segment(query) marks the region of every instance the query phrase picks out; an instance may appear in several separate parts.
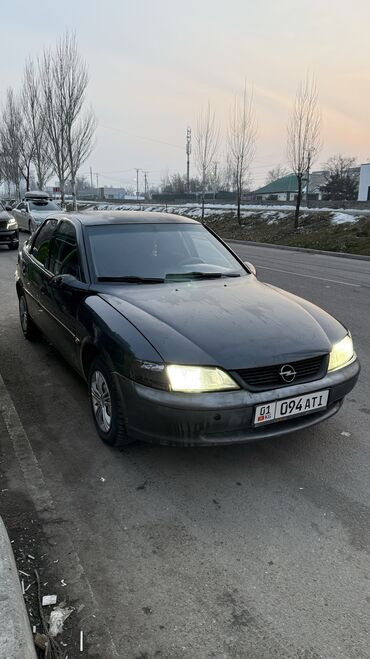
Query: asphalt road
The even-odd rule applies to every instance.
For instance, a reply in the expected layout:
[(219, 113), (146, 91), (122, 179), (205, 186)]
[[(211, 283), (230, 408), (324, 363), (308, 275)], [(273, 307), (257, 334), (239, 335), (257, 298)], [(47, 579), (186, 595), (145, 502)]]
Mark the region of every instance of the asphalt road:
[[(57, 561), (57, 579), (64, 579), (68, 586), (60, 592), (77, 608), (74, 615), (85, 636), (85, 656), (143, 659), (243, 658), (357, 659), (370, 657), (370, 521), (369, 517), (370, 415), (370, 262), (241, 245), (233, 245), (237, 252), (257, 266), (258, 276), (324, 307), (350, 327), (362, 365), (359, 382), (338, 415), (321, 425), (282, 439), (226, 448), (181, 449), (136, 444), (119, 453), (102, 445), (92, 426), (84, 384), (46, 342), (27, 344), (20, 331), (13, 277), (16, 255), (0, 248), (0, 373), (6, 385), (0, 388), (0, 396), (6, 423), (0, 426), (3, 477), (1, 482), (0, 510), (11, 527), (14, 502), (25, 501), (39, 521), (40, 545), (47, 548), (49, 562)], [(73, 649), (69, 656), (84, 656)]]

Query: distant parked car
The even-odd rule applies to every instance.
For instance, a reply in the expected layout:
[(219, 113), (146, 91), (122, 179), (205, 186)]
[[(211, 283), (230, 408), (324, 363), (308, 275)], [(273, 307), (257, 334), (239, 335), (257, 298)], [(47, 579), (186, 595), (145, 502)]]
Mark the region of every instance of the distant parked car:
[(4, 200), (3, 199), (3, 204), (8, 211), (12, 210), (17, 204), (18, 202), (18, 200), (13, 198), (9, 198)]
[(54, 201), (50, 199), (48, 194), (40, 191), (34, 191), (25, 193), (24, 198), (16, 207), (12, 209), (12, 213), (17, 221), (18, 223), (19, 229), (33, 233), (44, 220), (51, 212), (60, 211), (61, 207)]
[(10, 250), (14, 250), (18, 248), (19, 244), (19, 237), (18, 226), (17, 222), (14, 218), (11, 213), (7, 211), (0, 200), (0, 245), (7, 245)]
[(117, 446), (135, 439), (182, 445), (221, 445), (274, 437), (302, 429), (329, 418), (339, 410), (345, 397), (355, 385), (360, 369), (349, 330), (319, 307), (290, 293), (258, 281), (254, 266), (241, 261), (212, 231), (195, 221), (166, 213), (98, 211), (75, 214), (51, 216), (24, 245), (18, 259), (16, 282), (22, 331), (27, 339), (35, 338), (40, 330), (87, 381), (92, 414), (98, 434), (105, 443)]

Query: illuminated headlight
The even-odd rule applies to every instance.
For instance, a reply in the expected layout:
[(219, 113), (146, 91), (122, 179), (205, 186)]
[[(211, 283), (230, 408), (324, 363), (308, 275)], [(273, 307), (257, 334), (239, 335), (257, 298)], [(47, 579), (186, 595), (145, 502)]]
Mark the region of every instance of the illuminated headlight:
[(239, 385), (224, 371), (215, 367), (206, 367), (175, 365), (167, 365), (166, 370), (171, 390), (176, 392), (193, 393), (222, 391), (239, 389)]
[(328, 371), (331, 371), (339, 369), (347, 365), (353, 358), (355, 356), (352, 339), (350, 335), (347, 335), (344, 339), (334, 344), (331, 352), (329, 362)]
[(18, 227), (17, 221), (13, 218), (12, 218), (8, 220), (7, 224), (7, 228), (8, 230), (15, 229)]

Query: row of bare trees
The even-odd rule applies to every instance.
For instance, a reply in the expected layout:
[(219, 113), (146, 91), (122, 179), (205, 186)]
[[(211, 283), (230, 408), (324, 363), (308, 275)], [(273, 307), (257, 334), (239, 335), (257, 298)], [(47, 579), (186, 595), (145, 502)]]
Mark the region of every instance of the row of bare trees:
[(36, 180), (37, 187), (42, 190), (52, 175), (57, 175), (63, 204), (66, 184), (70, 183), (76, 208), (76, 182), (78, 171), (92, 151), (96, 122), (92, 108), (85, 109), (88, 80), (88, 68), (79, 53), (75, 34), (66, 32), (53, 49), (45, 49), (40, 57), (36, 61), (28, 60), (25, 65), (21, 89), (17, 94), (11, 87), (7, 91), (0, 115), (0, 179), (14, 185), (18, 197), (20, 193), (20, 180), (24, 180), (25, 188), (29, 190), (32, 175)]
[[(231, 179), (232, 186), (235, 190), (236, 194), (238, 223), (241, 223), (241, 212), (240, 208), (243, 191), (247, 182), (251, 164), (254, 156), (257, 130), (254, 107), (253, 90), (248, 92), (245, 84), (241, 99), (236, 96), (230, 112), (227, 140), (227, 153), (225, 175)], [(195, 159), (201, 181), (202, 199), (202, 220), (204, 217), (204, 197), (208, 182), (214, 173), (214, 163), (220, 140), (220, 134), (216, 122), (215, 114), (208, 101), (207, 107), (202, 110), (198, 118), (195, 137)]]
[[(317, 158), (321, 145), (321, 117), (316, 80), (314, 76), (308, 76), (299, 84), (287, 128), (287, 155), (290, 168), (297, 178), (298, 190), (296, 201), (295, 228), (298, 228), (299, 214), (304, 184), (308, 185), (309, 177), (312, 166)], [(245, 84), (241, 97), (236, 96), (231, 108), (227, 136), (227, 168), (236, 197), (238, 223), (241, 223), (241, 200), (250, 176), (250, 169), (255, 153), (257, 130), (257, 125), (254, 105), (253, 90), (248, 91)], [(204, 194), (214, 169), (214, 163), (220, 140), (220, 134), (216, 123), (215, 114), (209, 103), (199, 114), (195, 137), (195, 159), (201, 181), (202, 197), (202, 218), (204, 218)]]

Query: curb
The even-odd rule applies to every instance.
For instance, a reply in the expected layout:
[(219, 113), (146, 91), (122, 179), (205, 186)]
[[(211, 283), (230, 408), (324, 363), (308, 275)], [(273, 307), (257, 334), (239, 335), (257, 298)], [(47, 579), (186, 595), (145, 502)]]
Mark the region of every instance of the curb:
[(304, 248), (277, 244), (263, 243), (259, 242), (242, 240), (232, 239), (223, 238), (224, 242), (241, 244), (262, 247), (278, 249), (284, 250), (291, 251), (303, 252), (336, 257), (359, 260), (370, 261), (370, 256), (348, 253), (329, 251), (319, 250), (311, 248)]
[(27, 612), (19, 581), (18, 573), (10, 541), (4, 524), (0, 516), (0, 658), (5, 659), (37, 659), (35, 648)]

